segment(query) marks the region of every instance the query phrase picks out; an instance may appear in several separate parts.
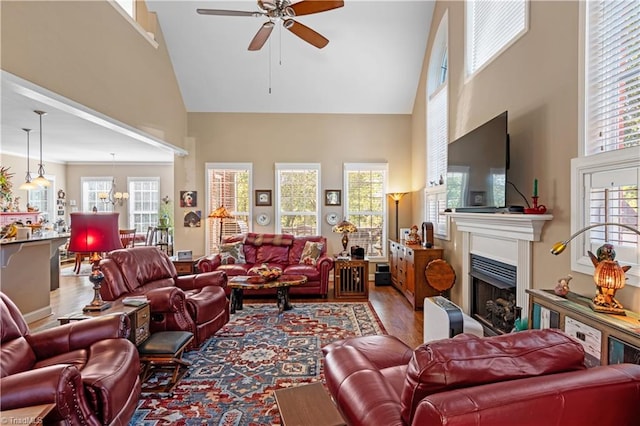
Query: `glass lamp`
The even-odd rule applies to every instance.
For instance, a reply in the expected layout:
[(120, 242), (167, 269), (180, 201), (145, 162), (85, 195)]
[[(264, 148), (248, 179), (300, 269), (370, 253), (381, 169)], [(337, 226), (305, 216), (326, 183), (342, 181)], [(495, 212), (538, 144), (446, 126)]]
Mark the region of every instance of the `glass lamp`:
[(222, 237), (223, 219), (231, 218), (235, 217), (223, 206), (225, 205), (222, 205), (209, 214), (208, 218), (219, 219), (220, 223), (219, 242), (221, 245)]
[(83, 308), (84, 311), (101, 311), (110, 307), (112, 305), (102, 300), (100, 293), (101, 284), (104, 278), (100, 268), (100, 262), (102, 258), (99, 253), (113, 250), (123, 248), (119, 234), (118, 221), (119, 213), (77, 213), (71, 213), (71, 232), (68, 250), (73, 252), (84, 253), (92, 253), (90, 259), (92, 263), (92, 272), (89, 278), (93, 285), (94, 293), (94, 298), (88, 305)]
[[(593, 278), (597, 288), (597, 292), (590, 305), (593, 310), (598, 312), (614, 314), (625, 315), (623, 305), (615, 299), (615, 295), (616, 291), (624, 287), (626, 278), (624, 273), (629, 270), (630, 266), (620, 266), (615, 259), (615, 250), (611, 244), (606, 243), (598, 249), (596, 255), (589, 251), (588, 253), (591, 260), (595, 267), (594, 277)], [(555, 243), (550, 252), (555, 255), (561, 254), (566, 248), (571, 240), (590, 229), (597, 227), (618, 226), (629, 230), (640, 236), (640, 231), (628, 225), (610, 222), (591, 225), (581, 229), (570, 236), (567, 240)]]
[(339, 223), (332, 228), (332, 231), (336, 233), (342, 233), (342, 237), (341, 242), (343, 246), (343, 254), (347, 253), (348, 238), (348, 234), (351, 233), (357, 232), (357, 227), (345, 219)]

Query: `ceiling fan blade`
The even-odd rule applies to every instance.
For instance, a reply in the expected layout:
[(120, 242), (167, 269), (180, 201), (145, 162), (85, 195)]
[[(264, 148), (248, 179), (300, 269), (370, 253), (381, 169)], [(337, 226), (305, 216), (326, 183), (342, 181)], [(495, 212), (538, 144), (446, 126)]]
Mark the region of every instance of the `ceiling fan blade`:
[(294, 11), (296, 16), (301, 16), (330, 10), (342, 7), (344, 6), (344, 1), (314, 0), (303, 0), (290, 6)]
[(274, 22), (268, 21), (263, 24), (254, 37), (250, 43), (248, 50), (251, 51), (256, 51), (261, 49), (269, 37), (274, 27)]
[(309, 43), (318, 48), (322, 48), (326, 46), (329, 42), (329, 40), (317, 32), (306, 26), (292, 19), (285, 19), (283, 22), (283, 26), (290, 31), (305, 41)]
[(202, 9), (200, 8), (196, 10), (198, 14), (205, 15), (230, 16), (238, 16), (242, 17), (246, 16), (253, 17), (259, 17), (265, 14), (264, 13), (256, 11), (255, 12), (245, 11), (226, 10), (210, 9)]

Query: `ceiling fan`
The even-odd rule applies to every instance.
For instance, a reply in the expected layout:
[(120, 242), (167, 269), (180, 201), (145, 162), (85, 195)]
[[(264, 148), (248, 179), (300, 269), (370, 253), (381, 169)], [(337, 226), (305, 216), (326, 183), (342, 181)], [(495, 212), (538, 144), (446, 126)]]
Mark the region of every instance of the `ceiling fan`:
[(328, 44), (329, 40), (314, 30), (292, 19), (293, 17), (317, 13), (339, 8), (344, 6), (344, 1), (316, 0), (302, 0), (294, 4), (287, 0), (256, 0), (260, 11), (245, 11), (210, 9), (197, 8), (197, 13), (203, 15), (234, 16), (246, 16), (259, 17), (264, 16), (270, 19), (263, 24), (249, 44), (248, 50), (253, 51), (260, 50), (268, 39), (274, 27), (277, 20), (282, 20), (283, 27), (307, 42), (318, 48), (323, 48)]

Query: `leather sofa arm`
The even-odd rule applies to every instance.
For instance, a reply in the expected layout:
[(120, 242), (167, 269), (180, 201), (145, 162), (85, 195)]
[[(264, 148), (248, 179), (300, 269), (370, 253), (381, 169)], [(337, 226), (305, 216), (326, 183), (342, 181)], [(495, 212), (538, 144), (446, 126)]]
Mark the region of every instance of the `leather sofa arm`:
[(198, 271), (202, 273), (215, 271), (221, 264), (221, 260), (220, 255), (216, 254), (217, 255), (204, 257), (198, 261), (197, 266)]
[(162, 287), (147, 291), (145, 294), (149, 302), (151, 313), (158, 312), (164, 313), (169, 312), (179, 312), (184, 309), (186, 296), (182, 289), (175, 287)]
[(180, 276), (176, 277), (176, 286), (184, 290), (192, 290), (201, 289), (208, 286), (218, 286), (224, 289), (227, 285), (227, 275), (222, 271), (215, 271), (213, 272), (206, 272), (197, 274)]
[(80, 372), (75, 366), (67, 364), (58, 364), (6, 376), (0, 379), (0, 387), (2, 391), (2, 397), (0, 401), (0, 407), (1, 411), (16, 409), (31, 406), (51, 403), (55, 404), (53, 411), (47, 415), (47, 419), (52, 421), (59, 420), (65, 420), (72, 424), (100, 425), (99, 421), (92, 412), (84, 395), (84, 388)]
[(334, 258), (324, 255), (319, 258), (317, 262), (316, 267), (320, 273), (320, 278), (321, 290), (322, 294), (326, 296), (328, 292), (329, 284), (329, 278), (330, 272), (334, 267)]
[(37, 359), (44, 359), (79, 349), (84, 349), (101, 340), (120, 338), (128, 338), (130, 330), (130, 320), (126, 314), (113, 314), (80, 321), (76, 321), (60, 326), (45, 330), (25, 336), (35, 354)]

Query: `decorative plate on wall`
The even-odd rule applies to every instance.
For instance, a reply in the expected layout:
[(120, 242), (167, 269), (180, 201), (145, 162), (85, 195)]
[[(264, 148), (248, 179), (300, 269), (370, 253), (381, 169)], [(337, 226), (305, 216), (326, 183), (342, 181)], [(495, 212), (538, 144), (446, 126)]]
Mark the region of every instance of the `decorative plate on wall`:
[(328, 213), (326, 216), (326, 220), (329, 225), (333, 225), (332, 226), (337, 224), (339, 220), (339, 217), (337, 213), (335, 213), (331, 212), (333, 213)]
[(261, 213), (261, 214), (257, 216), (256, 220), (257, 224), (262, 225), (260, 226), (265, 226), (269, 224), (271, 220), (270, 215), (267, 213)]

